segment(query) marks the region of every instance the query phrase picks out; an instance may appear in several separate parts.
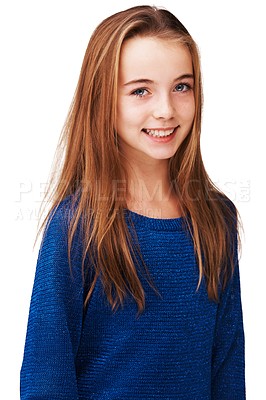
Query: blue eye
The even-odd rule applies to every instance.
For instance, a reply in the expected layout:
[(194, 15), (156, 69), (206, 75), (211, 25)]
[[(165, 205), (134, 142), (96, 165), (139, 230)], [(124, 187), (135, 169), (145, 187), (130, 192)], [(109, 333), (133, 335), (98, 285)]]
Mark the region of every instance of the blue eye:
[(181, 83), (175, 86), (175, 90), (178, 92), (185, 92), (191, 89), (191, 86), (189, 84), (183, 83)]
[(147, 94), (147, 90), (142, 88), (140, 88), (132, 92), (132, 94), (138, 97), (143, 97)]

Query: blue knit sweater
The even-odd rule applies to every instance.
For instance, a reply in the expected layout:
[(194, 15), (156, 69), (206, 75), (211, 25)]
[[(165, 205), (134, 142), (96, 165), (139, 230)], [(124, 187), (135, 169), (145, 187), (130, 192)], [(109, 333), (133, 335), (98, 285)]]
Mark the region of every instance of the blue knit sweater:
[(106, 300), (101, 283), (97, 283), (87, 309), (83, 308), (85, 292), (82, 282), (81, 267), (82, 241), (76, 234), (72, 254), (72, 275), (69, 266), (67, 248), (67, 202), (61, 205), (53, 217), (45, 232), (38, 259), (32, 296), (21, 376), (21, 399), (74, 400), (78, 399), (111, 400), (177, 399), (182, 400), (245, 400), (244, 357), (244, 342), (238, 265), (237, 261), (234, 275), (223, 293), (219, 304), (209, 300), (203, 282), (197, 292), (198, 270), (191, 238), (183, 223), (183, 218), (171, 219), (153, 219), (127, 211), (126, 215), (134, 224), (143, 257), (160, 296), (150, 287), (145, 278), (141, 277), (146, 296), (146, 310), (138, 317), (136, 303), (129, 297), (123, 307), (114, 313)]

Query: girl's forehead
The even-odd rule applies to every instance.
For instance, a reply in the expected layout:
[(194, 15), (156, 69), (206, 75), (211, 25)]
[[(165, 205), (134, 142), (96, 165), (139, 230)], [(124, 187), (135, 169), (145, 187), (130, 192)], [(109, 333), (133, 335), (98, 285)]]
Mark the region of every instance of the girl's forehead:
[(121, 51), (119, 70), (121, 80), (140, 79), (144, 77), (145, 74), (148, 78), (153, 76), (157, 77), (165, 75), (189, 74), (193, 74), (192, 60), (190, 52), (185, 45), (175, 41), (150, 37), (135, 37), (124, 42)]
[(156, 37), (150, 36), (145, 37), (139, 36), (134, 37), (124, 41), (121, 51), (122, 55), (126, 52), (136, 52), (144, 56), (149, 57), (151, 53), (147, 53), (147, 49), (151, 52), (159, 52), (163, 50), (166, 50), (174, 52), (181, 48), (186, 48), (186, 46), (179, 41), (175, 40), (164, 39)]

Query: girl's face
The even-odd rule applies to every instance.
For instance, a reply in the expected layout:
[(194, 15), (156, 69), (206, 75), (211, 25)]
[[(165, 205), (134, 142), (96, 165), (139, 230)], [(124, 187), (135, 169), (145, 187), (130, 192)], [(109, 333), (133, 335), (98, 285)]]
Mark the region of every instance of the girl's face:
[(126, 41), (122, 47), (119, 70), (118, 95), (118, 109), (116, 129), (118, 134), (120, 150), (128, 160), (137, 162), (161, 160), (165, 162), (175, 154), (178, 148), (191, 129), (195, 111), (195, 107), (193, 87), (194, 83), (192, 62), (190, 52), (185, 46), (170, 41), (149, 37), (137, 37)]

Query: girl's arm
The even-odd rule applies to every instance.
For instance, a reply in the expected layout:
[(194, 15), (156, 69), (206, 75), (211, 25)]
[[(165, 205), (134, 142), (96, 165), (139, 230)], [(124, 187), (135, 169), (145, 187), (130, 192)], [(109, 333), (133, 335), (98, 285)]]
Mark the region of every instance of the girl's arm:
[(72, 254), (72, 271), (69, 265), (67, 249), (67, 225), (66, 218), (67, 208), (64, 203), (57, 210), (46, 229), (39, 253), (29, 315), (28, 325), (24, 355), (21, 371), (21, 400), (40, 399), (69, 399), (74, 400), (78, 398), (75, 364), (75, 357), (77, 353), (81, 333), (83, 313), (83, 292), (81, 274), (81, 258), (82, 250), (80, 241), (75, 239)]
[(245, 400), (245, 394), (244, 335), (240, 289), (239, 268), (236, 260), (235, 272), (231, 280), (222, 294), (220, 302), (218, 307), (215, 338), (213, 350), (212, 371), (212, 400)]

